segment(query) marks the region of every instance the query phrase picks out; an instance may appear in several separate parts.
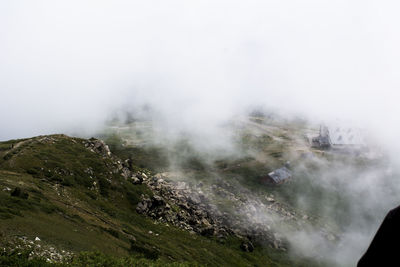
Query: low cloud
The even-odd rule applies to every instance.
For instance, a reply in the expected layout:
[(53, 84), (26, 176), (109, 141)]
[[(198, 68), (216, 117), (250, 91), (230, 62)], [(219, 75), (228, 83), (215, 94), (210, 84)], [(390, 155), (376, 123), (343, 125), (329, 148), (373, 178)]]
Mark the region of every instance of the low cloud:
[[(400, 6), (397, 1), (287, 1), (204, 1), (197, 3), (182, 1), (132, 1), (70, 1), (66, 2), (44, 1), (9, 1), (0, 3), (0, 140), (59, 132), (92, 134), (101, 128), (106, 120), (121, 110), (140, 111), (144, 106), (151, 107), (153, 120), (164, 135), (172, 138), (183, 132), (191, 136), (196, 147), (230, 147), (223, 125), (228, 121), (241, 116), (253, 107), (262, 107), (287, 116), (301, 116), (314, 122), (344, 120), (371, 133), (375, 142), (388, 151), (390, 167), (397, 173), (398, 166), (400, 111), (399, 99), (400, 39), (396, 34), (400, 20), (396, 11)], [(383, 210), (396, 205), (397, 186), (390, 192), (385, 191), (389, 185), (396, 184), (396, 176), (392, 174), (390, 179), (382, 179), (382, 169), (361, 172), (347, 169), (343, 175), (334, 171), (318, 180), (318, 186), (340, 191), (343, 196), (351, 198), (355, 216), (357, 209), (368, 212), (372, 207)], [(343, 247), (355, 245), (354, 240), (368, 241), (380, 218), (380, 214), (364, 228), (358, 227), (369, 220), (353, 221), (345, 230)], [(335, 214), (327, 204), (325, 212)], [(363, 200), (367, 193), (368, 201)]]

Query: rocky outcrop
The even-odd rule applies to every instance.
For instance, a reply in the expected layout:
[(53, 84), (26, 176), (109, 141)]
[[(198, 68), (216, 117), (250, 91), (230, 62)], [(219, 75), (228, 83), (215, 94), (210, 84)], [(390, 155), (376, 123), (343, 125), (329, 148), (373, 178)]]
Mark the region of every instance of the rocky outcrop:
[(222, 242), (230, 235), (234, 235), (242, 239), (241, 250), (249, 252), (253, 251), (255, 243), (267, 244), (276, 249), (287, 250), (287, 243), (282, 235), (282, 225), (292, 225), (302, 227), (303, 223), (310, 218), (306, 215), (297, 213), (288, 207), (276, 201), (273, 195), (268, 195), (264, 197), (254, 196), (254, 192), (247, 191), (240, 186), (236, 186), (222, 179), (216, 179), (210, 184), (204, 184), (200, 182), (196, 184), (191, 184), (175, 178), (171, 173), (161, 173), (150, 177), (145, 173), (133, 171), (130, 159), (122, 161), (110, 153), (108, 148), (102, 140), (90, 139), (84, 144), (88, 149), (103, 156), (112, 158), (114, 173), (120, 173), (125, 179), (130, 181), (134, 184), (146, 184), (152, 191), (152, 196), (142, 195), (140, 201), (137, 205), (136, 211), (153, 219), (159, 223), (171, 224), (196, 234), (215, 237)]
[[(265, 201), (271, 204), (269, 206), (250, 199), (243, 194), (233, 193), (234, 187), (225, 181), (222, 181), (209, 187), (200, 183), (194, 187), (182, 181), (174, 181), (168, 178), (168, 173), (158, 174), (148, 179), (143, 180), (151, 189), (154, 195), (151, 197), (143, 195), (141, 200), (136, 209), (138, 213), (147, 215), (157, 221), (174, 225), (191, 232), (206, 236), (216, 236), (221, 242), (229, 235), (235, 235), (243, 240), (241, 247), (243, 251), (251, 252), (254, 248), (253, 242), (262, 243), (266, 243), (277, 249), (286, 250), (286, 245), (283, 239), (278, 233), (274, 232), (271, 226), (265, 222), (269, 220), (265, 218), (256, 221), (258, 211), (263, 212), (265, 217), (271, 215), (271, 220), (276, 216), (271, 213), (280, 213), (280, 219), (296, 218), (293, 213), (278, 207), (274, 199), (270, 197)], [(222, 198), (228, 202), (232, 209), (232, 212), (224, 211), (217, 200)]]
[(84, 142), (85, 147), (92, 151), (93, 152), (100, 154), (104, 155), (102, 156), (106, 156), (110, 157), (111, 156), (111, 152), (108, 146), (108, 145), (105, 144), (105, 142), (99, 139), (94, 138), (90, 138)]
[(220, 238), (225, 238), (230, 231), (222, 224), (215, 215), (219, 212), (210, 204), (205, 196), (189, 188), (185, 182), (168, 182), (162, 178), (164, 176), (160, 174), (148, 179), (143, 180), (152, 190), (154, 194), (151, 198), (142, 194), (142, 199), (135, 210), (139, 213), (144, 214), (160, 222), (169, 223), (192, 232), (207, 236), (217, 236)]
[[(90, 139), (83, 141), (84, 146), (89, 150), (94, 153), (96, 153), (100, 155), (104, 158), (110, 159), (113, 166), (109, 166), (112, 171), (112, 173), (119, 174), (126, 180), (131, 180), (135, 184), (139, 184), (143, 182), (143, 176), (147, 177), (145, 173), (141, 173), (139, 172), (135, 173), (132, 168), (132, 160), (128, 159), (122, 162), (119, 158), (112, 154), (108, 146), (105, 142), (99, 139), (94, 138), (90, 138)], [(89, 170), (84, 171), (89, 174), (93, 170), (87, 169)]]

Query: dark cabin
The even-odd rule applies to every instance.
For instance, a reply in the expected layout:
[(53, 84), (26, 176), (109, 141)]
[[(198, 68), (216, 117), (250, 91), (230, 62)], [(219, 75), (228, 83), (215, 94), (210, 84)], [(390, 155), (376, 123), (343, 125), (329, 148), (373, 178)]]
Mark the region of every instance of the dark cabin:
[(275, 170), (269, 173), (268, 174), (268, 175), (261, 178), (261, 180), (263, 183), (272, 184), (282, 184), (288, 181), (292, 178), (292, 174), (290, 170), (286, 167), (282, 167), (280, 168)]

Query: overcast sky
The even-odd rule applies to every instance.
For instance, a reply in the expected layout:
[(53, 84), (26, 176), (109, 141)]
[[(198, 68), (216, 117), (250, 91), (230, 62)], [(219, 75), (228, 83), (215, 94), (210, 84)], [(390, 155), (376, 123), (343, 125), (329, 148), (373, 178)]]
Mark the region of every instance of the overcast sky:
[(280, 0), (272, 1), (54, 1), (10, 1), (0, 2), (0, 140), (64, 131), (81, 127), (89, 129), (98, 125), (117, 107), (128, 104), (134, 106), (149, 102), (174, 123), (182, 121), (219, 122), (248, 106), (257, 105), (323, 118), (345, 118), (369, 125), (378, 131), (383, 140), (398, 137), (400, 82), (400, 21), (398, 1), (328, 1), (321, 0), (309, 1)]

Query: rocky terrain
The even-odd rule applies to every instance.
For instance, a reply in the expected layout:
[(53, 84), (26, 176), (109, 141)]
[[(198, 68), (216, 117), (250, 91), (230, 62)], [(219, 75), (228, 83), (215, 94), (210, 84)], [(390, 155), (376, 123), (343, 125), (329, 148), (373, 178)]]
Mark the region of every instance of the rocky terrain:
[(74, 255), (74, 254), (69, 251), (63, 250), (58, 249), (47, 244), (42, 244), (41, 240), (38, 236), (31, 240), (25, 236), (18, 236), (2, 244), (3, 248), (3, 253), (6, 254), (11, 255), (15, 253), (21, 255), (23, 251), (29, 251), (28, 259), (39, 258), (43, 258), (46, 262), (53, 263), (66, 263), (70, 261)]
[[(12, 140), (0, 143), (0, 221), (3, 252), (0, 256), (4, 263), (22, 258), (31, 261), (38, 259), (41, 263), (70, 262), (88, 260), (88, 255), (81, 256), (80, 252), (93, 250), (117, 257), (128, 257), (123, 262), (161, 262), (165, 265), (175, 262), (191, 262), (198, 265), (227, 266), (269, 265), (274, 266), (309, 266), (315, 264), (305, 259), (291, 259), (287, 254), (288, 248), (284, 239), (273, 229), (280, 220), (297, 220), (301, 215), (275, 200), (271, 194), (265, 195), (262, 201), (251, 198), (249, 192), (237, 190), (237, 186), (223, 179), (206, 182), (187, 182), (172, 172), (156, 173), (137, 165), (135, 157), (113, 152), (104, 141), (94, 138), (89, 139), (73, 138), (63, 135), (52, 135), (19, 140)], [(272, 219), (270, 224), (265, 224), (265, 220), (248, 220), (249, 216), (256, 218), (259, 212)], [(103, 254), (95, 254), (96, 260), (105, 260)], [(118, 258), (106, 259), (119, 262)]]
[[(274, 223), (273, 218), (280, 220), (297, 220), (298, 216), (295, 212), (274, 200), (273, 196), (264, 197), (268, 204), (249, 198), (250, 192), (240, 192), (233, 186), (226, 181), (221, 180), (209, 187), (201, 183), (194, 185), (189, 185), (183, 181), (175, 181), (172, 173), (160, 173), (150, 177), (146, 173), (132, 172), (130, 160), (121, 161), (112, 155), (107, 145), (102, 140), (92, 139), (84, 143), (89, 150), (105, 157), (113, 157), (114, 163), (114, 173), (119, 173), (126, 179), (130, 179), (133, 184), (146, 184), (153, 191), (153, 196), (141, 195), (141, 201), (137, 204), (136, 211), (141, 214), (145, 214), (158, 222), (169, 223), (188, 231), (206, 236), (215, 236), (222, 241), (229, 235), (234, 235), (243, 240), (241, 247), (248, 252), (254, 249), (252, 241), (267, 243), (276, 249), (286, 250), (285, 246), (278, 233), (274, 232), (271, 227)], [(217, 204), (216, 196), (221, 196), (226, 200), (230, 201), (231, 209), (235, 212), (221, 212)], [(246, 220), (255, 217), (255, 212), (271, 218), (268, 225), (264, 220), (260, 222)], [(303, 218), (308, 218), (305, 214)]]
[[(137, 183), (145, 183), (150, 187), (153, 193), (152, 197), (142, 195), (141, 200), (138, 204), (136, 211), (141, 214), (145, 214), (158, 222), (169, 223), (191, 232), (207, 236), (214, 236), (222, 242), (229, 235), (234, 235), (242, 240), (241, 248), (248, 252), (253, 250), (253, 242), (267, 244), (272, 247), (283, 251), (287, 251), (287, 245), (283, 236), (276, 231), (276, 227), (284, 221), (286, 225), (291, 225), (299, 229), (310, 220), (308, 215), (298, 213), (289, 207), (275, 200), (272, 195), (265, 196), (263, 201), (249, 197), (251, 192), (237, 192), (234, 186), (225, 181), (215, 184), (210, 187), (205, 186), (201, 183), (193, 186), (181, 181), (174, 181), (172, 173), (161, 173), (149, 178), (144, 174), (139, 174), (131, 178)], [(230, 203), (231, 212), (222, 211), (217, 199), (221, 196)], [(321, 229), (323, 237), (333, 241), (337, 238), (328, 229)]]

